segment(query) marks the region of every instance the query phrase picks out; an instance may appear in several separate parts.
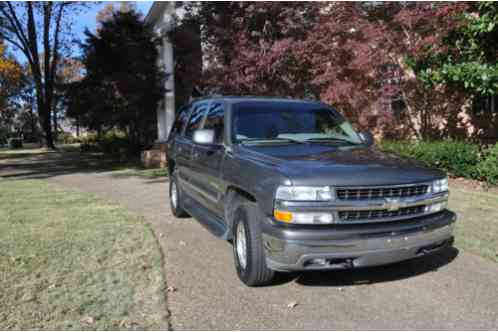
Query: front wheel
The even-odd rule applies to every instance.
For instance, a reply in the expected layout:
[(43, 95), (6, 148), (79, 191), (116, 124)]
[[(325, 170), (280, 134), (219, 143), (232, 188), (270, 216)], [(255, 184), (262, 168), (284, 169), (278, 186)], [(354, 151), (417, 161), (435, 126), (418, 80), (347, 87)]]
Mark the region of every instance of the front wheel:
[(171, 210), (174, 216), (179, 218), (186, 217), (188, 216), (187, 212), (183, 209), (182, 204), (183, 204), (180, 190), (176, 176), (172, 175), (170, 180), (169, 193), (169, 197)]
[(262, 286), (270, 284), (272, 282), (275, 272), (267, 267), (266, 263), (261, 231), (260, 229), (256, 204), (251, 202), (242, 205), (236, 210), (233, 228), (233, 247), (235, 266), (240, 280), (249, 286)]

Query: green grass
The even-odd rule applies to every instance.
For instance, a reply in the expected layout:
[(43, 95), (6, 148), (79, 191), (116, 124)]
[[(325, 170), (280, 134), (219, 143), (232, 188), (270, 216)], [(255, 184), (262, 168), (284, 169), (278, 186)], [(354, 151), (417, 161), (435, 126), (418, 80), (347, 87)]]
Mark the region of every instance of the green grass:
[(130, 214), (120, 206), (102, 201), (91, 195), (66, 190), (54, 185), (35, 180), (5, 181), (0, 180), (0, 330), (43, 329), (57, 330), (144, 329), (167, 329), (165, 296), (160, 251), (151, 231), (141, 219)]
[(458, 217), (456, 227), (456, 246), (465, 250), (484, 257), (498, 263), (498, 194), (493, 192), (487, 192), (479, 190), (468, 189), (460, 185), (453, 184), (450, 189), (450, 195), (449, 208), (457, 213)]

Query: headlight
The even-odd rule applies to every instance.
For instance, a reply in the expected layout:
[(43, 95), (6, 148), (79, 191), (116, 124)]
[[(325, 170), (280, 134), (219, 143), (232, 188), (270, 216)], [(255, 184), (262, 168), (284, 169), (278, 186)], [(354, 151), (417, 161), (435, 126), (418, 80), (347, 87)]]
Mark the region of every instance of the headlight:
[(435, 193), (439, 193), (448, 191), (448, 178), (442, 178), (444, 179), (435, 180), (432, 185), (432, 192)]
[(320, 187), (291, 186), (290, 186), (279, 186), (276, 191), (276, 196), (274, 197), (278, 200), (293, 201), (328, 201), (333, 199), (333, 193), (330, 187), (326, 186)]

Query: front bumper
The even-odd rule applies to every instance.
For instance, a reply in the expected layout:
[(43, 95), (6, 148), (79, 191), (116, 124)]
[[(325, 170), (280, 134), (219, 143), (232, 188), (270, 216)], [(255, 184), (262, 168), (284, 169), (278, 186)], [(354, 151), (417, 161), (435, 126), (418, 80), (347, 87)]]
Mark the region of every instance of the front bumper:
[(335, 229), (305, 229), (281, 227), (269, 221), (263, 226), (263, 240), (268, 268), (278, 271), (321, 270), (374, 266), (387, 264), (402, 261), (436, 251), (453, 243), (453, 232), (456, 215), (448, 210), (437, 214), (413, 220), (394, 223), (381, 223), (377, 225), (346, 227)]

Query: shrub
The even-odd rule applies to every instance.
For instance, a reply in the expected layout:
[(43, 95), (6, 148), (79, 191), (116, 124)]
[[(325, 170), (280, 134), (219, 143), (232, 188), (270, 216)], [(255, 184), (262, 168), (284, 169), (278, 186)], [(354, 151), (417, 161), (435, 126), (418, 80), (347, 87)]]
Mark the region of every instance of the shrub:
[(132, 143), (128, 136), (124, 133), (119, 131), (110, 131), (107, 132), (99, 138), (94, 134), (89, 134), (85, 137), (82, 137), (80, 147), (81, 151), (86, 152), (102, 152), (106, 154), (111, 155), (115, 157), (123, 158), (128, 157), (136, 153), (137, 149)]
[(485, 180), (489, 183), (494, 185), (498, 184), (498, 143), (484, 151), (483, 157), (481, 161), (477, 167), (478, 172), (481, 178)]
[(91, 133), (80, 138), (80, 150), (83, 152), (100, 152), (100, 148), (97, 143), (98, 142), (97, 135), (95, 134), (91, 134)]
[(102, 152), (112, 155), (121, 157), (129, 154), (131, 150), (131, 143), (127, 135), (121, 132), (117, 132), (111, 131), (113, 132), (108, 132), (102, 136), (98, 142), (99, 148), (100, 146)]
[(10, 134), (10, 132), (7, 128), (1, 127), (0, 128), (0, 146), (6, 144), (7, 144), (7, 140)]
[(63, 143), (66, 144), (72, 144), (73, 142), (73, 135), (69, 132), (59, 132), (57, 136), (57, 142)]
[(477, 166), (480, 160), (480, 155), (479, 146), (476, 144), (462, 142), (448, 141), (426, 142), (410, 143), (412, 142), (399, 142), (385, 141), (381, 143), (381, 150), (395, 153), (401, 156), (413, 158), (429, 166), (441, 169), (455, 176), (473, 178), (479, 178), (479, 173)]
[(23, 142), (21, 138), (11, 138), (7, 139), (8, 148), (15, 149), (21, 149), (23, 146)]

